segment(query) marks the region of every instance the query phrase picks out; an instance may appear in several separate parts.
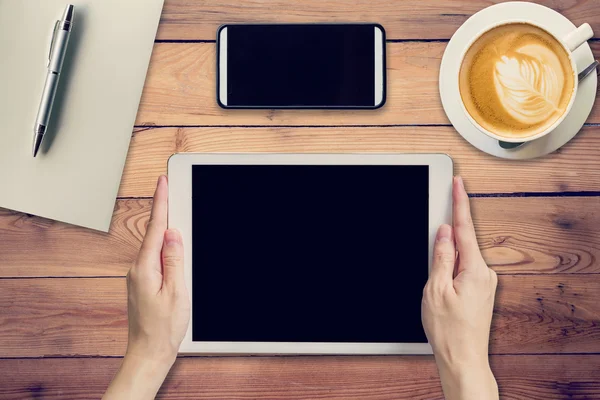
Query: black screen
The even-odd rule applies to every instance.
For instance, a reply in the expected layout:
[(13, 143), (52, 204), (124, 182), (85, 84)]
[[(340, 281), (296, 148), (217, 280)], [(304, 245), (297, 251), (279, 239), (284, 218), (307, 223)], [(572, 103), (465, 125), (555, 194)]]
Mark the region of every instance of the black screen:
[(193, 167), (193, 320), (192, 335), (194, 341), (335, 342), (426, 342), (421, 322), (421, 297), (428, 275), (428, 166), (197, 166)]
[(278, 107), (373, 107), (375, 103), (375, 25), (229, 25), (227, 44), (227, 102), (229, 106)]

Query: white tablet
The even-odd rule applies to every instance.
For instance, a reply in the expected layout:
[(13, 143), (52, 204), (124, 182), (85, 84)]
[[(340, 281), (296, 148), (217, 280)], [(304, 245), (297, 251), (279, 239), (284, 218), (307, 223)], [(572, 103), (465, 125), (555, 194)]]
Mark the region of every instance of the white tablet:
[(191, 297), (192, 313), (189, 327), (180, 349), (181, 353), (207, 354), (431, 354), (421, 323), (422, 290), (427, 280), (434, 240), (439, 224), (451, 222), (452, 160), (445, 154), (175, 154), (169, 161), (169, 226), (181, 230), (185, 247), (185, 277)]

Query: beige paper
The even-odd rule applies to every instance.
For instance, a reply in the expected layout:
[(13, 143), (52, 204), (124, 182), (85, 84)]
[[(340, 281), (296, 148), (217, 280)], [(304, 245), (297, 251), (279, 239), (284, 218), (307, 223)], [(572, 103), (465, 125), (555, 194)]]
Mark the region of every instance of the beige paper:
[(95, 0), (73, 1), (75, 12), (72, 32), (53, 112), (44, 141), (36, 158), (32, 157), (33, 128), (45, 79), (50, 43), (55, 20), (61, 19), (67, 0), (0, 0), (0, 207), (16, 210), (102, 231), (108, 231), (162, 8), (163, 0)]

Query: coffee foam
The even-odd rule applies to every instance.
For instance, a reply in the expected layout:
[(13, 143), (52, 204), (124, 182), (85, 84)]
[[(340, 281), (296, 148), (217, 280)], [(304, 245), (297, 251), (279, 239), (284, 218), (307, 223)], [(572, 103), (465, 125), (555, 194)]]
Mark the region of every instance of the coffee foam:
[(495, 28), (478, 38), (468, 51), (461, 67), (459, 82), (461, 96), (469, 114), (484, 128), (501, 136), (512, 137), (525, 137), (534, 135), (546, 129), (565, 113), (574, 89), (574, 75), (569, 56), (559, 42), (542, 29), (525, 23), (511, 23)]

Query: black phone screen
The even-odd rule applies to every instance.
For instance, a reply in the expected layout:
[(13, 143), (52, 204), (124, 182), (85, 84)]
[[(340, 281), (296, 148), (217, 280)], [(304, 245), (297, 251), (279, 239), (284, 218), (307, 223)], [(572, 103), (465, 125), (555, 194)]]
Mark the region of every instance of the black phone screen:
[(277, 108), (281, 107), (332, 108), (375, 108), (375, 34), (376, 24), (306, 24), (302, 25), (227, 25), (227, 61), (226, 65), (227, 107), (258, 107)]
[(307, 342), (422, 343), (427, 342), (421, 323), (421, 305), (422, 291), (428, 277), (429, 166), (240, 165), (194, 165), (192, 171), (192, 282), (193, 341)]

